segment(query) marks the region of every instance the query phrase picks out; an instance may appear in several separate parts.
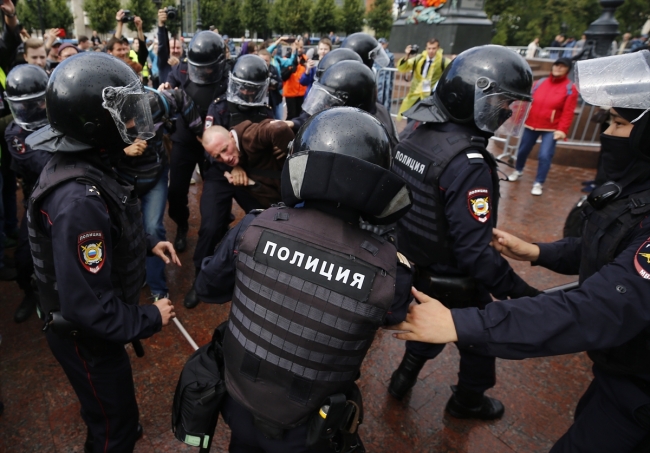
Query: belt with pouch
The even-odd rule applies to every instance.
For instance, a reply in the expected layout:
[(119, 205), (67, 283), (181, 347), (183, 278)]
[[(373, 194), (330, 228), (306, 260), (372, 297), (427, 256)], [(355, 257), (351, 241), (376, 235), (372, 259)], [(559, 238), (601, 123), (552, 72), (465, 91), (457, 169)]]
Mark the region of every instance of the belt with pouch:
[(476, 306), (478, 295), (478, 286), (476, 281), (473, 277), (465, 276), (453, 276), (436, 274), (425, 268), (420, 267), (416, 267), (416, 273), (414, 281), (414, 286), (420, 291), (438, 300), (448, 308), (464, 308)]

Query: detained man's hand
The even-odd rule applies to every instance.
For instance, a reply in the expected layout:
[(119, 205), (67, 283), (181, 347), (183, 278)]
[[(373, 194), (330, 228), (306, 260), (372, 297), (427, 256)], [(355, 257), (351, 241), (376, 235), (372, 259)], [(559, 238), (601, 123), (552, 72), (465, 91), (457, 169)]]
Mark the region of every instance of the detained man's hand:
[(249, 182), (248, 177), (246, 173), (241, 166), (235, 166), (231, 171), (232, 180), (231, 183), (235, 186), (247, 186)]
[(429, 343), (443, 344), (458, 341), (456, 330), (450, 310), (438, 301), (417, 290), (413, 287), (411, 291), (415, 298), (420, 304), (412, 304), (409, 308), (405, 321), (393, 326), (387, 327), (390, 330), (398, 330), (404, 332), (393, 334), (394, 337), (403, 340), (417, 341)]
[(177, 255), (172, 243), (167, 241), (159, 241), (156, 245), (152, 250), (153, 254), (159, 257), (167, 264), (172, 263), (181, 266), (181, 263)]

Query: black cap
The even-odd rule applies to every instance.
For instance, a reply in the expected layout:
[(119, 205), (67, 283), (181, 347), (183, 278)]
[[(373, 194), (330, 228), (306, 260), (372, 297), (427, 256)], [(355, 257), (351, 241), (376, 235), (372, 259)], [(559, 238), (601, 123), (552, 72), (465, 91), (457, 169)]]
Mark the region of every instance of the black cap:
[(562, 58), (558, 58), (553, 64), (554, 65), (563, 65), (570, 69), (571, 69), (572, 65), (572, 60), (568, 58), (564, 57), (560, 57)]

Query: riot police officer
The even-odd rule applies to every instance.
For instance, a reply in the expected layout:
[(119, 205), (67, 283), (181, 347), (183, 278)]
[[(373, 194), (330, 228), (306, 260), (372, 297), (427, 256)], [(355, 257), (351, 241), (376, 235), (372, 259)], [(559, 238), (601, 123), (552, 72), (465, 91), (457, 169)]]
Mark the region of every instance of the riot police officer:
[[(209, 107), (213, 101), (224, 94), (227, 88), (225, 46), (221, 36), (211, 31), (201, 31), (195, 35), (189, 45), (187, 57), (172, 69), (167, 84), (172, 88), (182, 88), (190, 97), (198, 108), (202, 119), (205, 120)], [(170, 217), (177, 225), (177, 232), (174, 244), (178, 252), (184, 251), (187, 245), (188, 219), (189, 221), (188, 192), (191, 178), (196, 165), (204, 163), (204, 149), (180, 117), (176, 122), (176, 130), (171, 137), (173, 143), (170, 161), (170, 180), (168, 196)]]
[[(410, 270), (405, 259), (398, 260), (392, 239), (359, 229), (360, 218), (379, 224), (394, 222), (410, 207), (410, 194), (402, 179), (389, 172), (390, 144), (385, 129), (374, 117), (358, 109), (345, 107), (330, 109), (313, 116), (295, 137), (282, 174), (282, 197), (286, 204), (249, 214), (230, 231), (204, 266), (197, 280), (197, 293), (207, 303), (233, 302), (223, 344), (226, 385), (228, 392), (222, 414), (232, 430), (230, 452), (257, 451), (272, 452), (363, 451), (355, 428), (361, 414), (360, 396), (354, 382), (358, 377), (359, 369), (378, 327), (401, 319), (409, 301)], [(333, 185), (331, 181), (349, 181)]]
[[(273, 112), (268, 103), (269, 70), (264, 60), (256, 55), (245, 55), (238, 59), (229, 78), (227, 93), (226, 97), (219, 97), (211, 103), (206, 117), (205, 129), (215, 124), (230, 129), (245, 121), (258, 123), (268, 118), (273, 118)], [(202, 260), (213, 252), (215, 247), (226, 232), (231, 221), (231, 213), (232, 199), (234, 198), (246, 213), (261, 206), (244, 189), (230, 184), (224, 175), (225, 172), (233, 172), (233, 168), (209, 158), (207, 167), (204, 173), (204, 183), (200, 203), (201, 223), (193, 259), (197, 276), (200, 269)], [(193, 285), (184, 300), (184, 307), (195, 308), (199, 302)], [(234, 171), (244, 171), (240, 166)]]
[(584, 100), (593, 105), (610, 106), (611, 124), (601, 136), (603, 168), (609, 180), (589, 195), (582, 238), (565, 238), (553, 243), (530, 244), (498, 229), (494, 233), (494, 247), (508, 257), (542, 266), (563, 274), (579, 274), (580, 289), (566, 293), (556, 292), (488, 305), (483, 309), (450, 310), (422, 294), (415, 295), (423, 304), (414, 308), (400, 328), (409, 332), (397, 337), (437, 343), (456, 341), (481, 353), (511, 359), (556, 355), (586, 351), (593, 362), (594, 379), (577, 405), (573, 424), (550, 452), (650, 452), (650, 306), (647, 295), (650, 288), (650, 226), (648, 220), (650, 202), (650, 51), (638, 53), (577, 62), (576, 82)]
[[(155, 136), (148, 141), (140, 140), (124, 149), (125, 155), (114, 163), (115, 172), (129, 184), (134, 186), (134, 190), (139, 198), (142, 210), (145, 232), (160, 241), (166, 241), (166, 233), (163, 220), (167, 201), (169, 174), (169, 164), (167, 154), (163, 141), (163, 133), (169, 131), (179, 115), (188, 129), (199, 138), (203, 132), (203, 122), (193, 100), (181, 89), (158, 91), (145, 86), (146, 93), (150, 106), (155, 127)], [(158, 256), (148, 256), (146, 260), (146, 281), (154, 301), (168, 296), (168, 288), (165, 273), (165, 264)]]
[(376, 64), (381, 67), (386, 67), (390, 64), (390, 60), (383, 47), (374, 37), (366, 33), (360, 32), (348, 35), (341, 45), (341, 48), (350, 49), (357, 53), (361, 57), (364, 64), (370, 69)]
[[(48, 81), (48, 75), (43, 69), (35, 65), (19, 65), (7, 74), (5, 97), (13, 114), (13, 119), (5, 131), (5, 138), (11, 157), (12, 170), (22, 178), (23, 202), (25, 207), (35, 184), (43, 168), (53, 155), (43, 150), (35, 150), (25, 144), (25, 139), (34, 131), (47, 124), (47, 118), (45, 106), (45, 92)], [(14, 321), (18, 323), (26, 321), (35, 310), (38, 297), (31, 283), (33, 272), (33, 264), (30, 252), (27, 231), (26, 210), (20, 226), (17, 248), (14, 253), (17, 273), (16, 281), (25, 294), (23, 300), (14, 313)]]
[(167, 261), (179, 262), (170, 242), (148, 243), (143, 230), (139, 203), (132, 193), (132, 187), (123, 185), (112, 171), (113, 158), (121, 154), (124, 147), (138, 139), (148, 139), (154, 134), (149, 104), (137, 75), (123, 62), (106, 54), (91, 52), (69, 58), (60, 64), (49, 80), (45, 96), (49, 125), (30, 135), (25, 141), (30, 147), (55, 153), (45, 167), (31, 195), (28, 208), (29, 240), (39, 292), (39, 309), (44, 318), (47, 341), (54, 355), (63, 368), (81, 403), (81, 415), (88, 428), (85, 451), (130, 452), (140, 432), (130, 361), (123, 344), (153, 335), (169, 322), (174, 313), (170, 299), (161, 299), (152, 305), (138, 306), (140, 289), (144, 281), (145, 259), (147, 250)]
[[(332, 52), (323, 59), (326, 68), (314, 83), (303, 103), (301, 115), (286, 122), (296, 132), (309, 117), (325, 109), (336, 106), (349, 106), (359, 108), (375, 116), (384, 126), (388, 132), (392, 148), (398, 143), (397, 131), (390, 115), (383, 105), (376, 101), (377, 92), (375, 78), (373, 71), (359, 64), (355, 59), (349, 60), (345, 54), (342, 60), (330, 66), (327, 65), (327, 58)], [(315, 89), (313, 95), (311, 89)]]
[[(428, 294), (435, 295), (451, 306), (475, 305), (481, 307), (491, 302), (490, 293), (500, 300), (538, 293), (514, 272), (505, 259), (489, 246), (498, 211), (499, 189), (496, 162), (486, 148), (487, 140), (511, 115), (510, 104), (514, 102), (529, 102), (533, 78), (530, 68), (522, 57), (503, 47), (490, 45), (473, 48), (462, 53), (448, 66), (432, 96), (415, 105), (406, 116), (419, 122), (404, 135), (394, 154), (392, 171), (405, 178), (414, 194), (414, 208), (397, 222), (398, 249), (415, 264), (418, 271), (415, 287)], [(497, 400), (484, 396), (484, 392), (495, 385), (495, 359), (478, 355), (467, 349), (461, 349), (459, 380), (445, 409), (453, 416), (465, 418), (494, 419), (503, 415), (504, 406)], [(416, 384), (418, 373), (427, 361), (437, 356), (444, 347), (412, 342), (408, 342), (403, 360), (391, 378), (389, 393), (400, 400)]]

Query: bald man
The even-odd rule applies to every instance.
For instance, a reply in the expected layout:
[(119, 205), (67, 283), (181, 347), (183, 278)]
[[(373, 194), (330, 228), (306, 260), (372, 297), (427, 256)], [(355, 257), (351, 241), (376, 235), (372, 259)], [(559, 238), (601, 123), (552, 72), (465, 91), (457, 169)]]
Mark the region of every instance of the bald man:
[[(201, 203), (201, 225), (194, 257), (195, 268), (198, 276), (203, 258), (210, 255), (226, 232), (218, 227), (224, 214), (229, 215), (233, 197), (246, 213), (256, 209), (264, 209), (280, 201), (280, 175), (286, 158), (287, 146), (294, 137), (292, 130), (283, 122), (273, 122), (269, 119), (258, 123), (247, 121), (240, 123), (230, 131), (221, 126), (210, 126), (203, 132), (202, 143), (207, 153), (211, 159), (232, 167), (231, 171), (223, 173), (231, 184), (218, 183), (209, 177), (204, 180), (202, 197), (207, 197), (212, 203)], [(197, 306), (199, 302), (194, 285), (184, 300), (184, 306), (191, 309)]]

